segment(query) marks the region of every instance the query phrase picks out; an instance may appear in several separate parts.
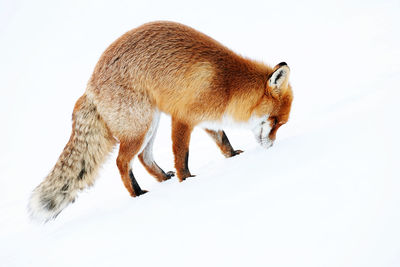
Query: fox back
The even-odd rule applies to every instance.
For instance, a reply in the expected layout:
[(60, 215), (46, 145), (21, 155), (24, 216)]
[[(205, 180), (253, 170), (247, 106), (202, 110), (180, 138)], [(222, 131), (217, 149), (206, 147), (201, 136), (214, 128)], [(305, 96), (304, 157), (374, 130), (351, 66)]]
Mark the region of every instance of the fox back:
[[(248, 121), (253, 111), (254, 105), (266, 92), (266, 82), (273, 69), (261, 63), (241, 57), (213, 39), (185, 25), (169, 22), (153, 22), (129, 31), (114, 42), (104, 53), (98, 63), (89, 84), (93, 87), (97, 94), (104, 95), (104, 100), (108, 100), (110, 95), (116, 92), (98, 92), (106, 86), (116, 83), (125, 89), (141, 92), (153, 102), (161, 111), (191, 122), (198, 123), (205, 120), (217, 120), (226, 112), (239, 121)], [(270, 113), (275, 109), (270, 101)]]

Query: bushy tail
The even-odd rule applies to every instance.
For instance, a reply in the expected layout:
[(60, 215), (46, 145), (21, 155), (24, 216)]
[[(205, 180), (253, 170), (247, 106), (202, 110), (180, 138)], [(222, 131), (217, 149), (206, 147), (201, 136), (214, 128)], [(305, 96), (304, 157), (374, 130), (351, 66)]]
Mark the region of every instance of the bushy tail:
[(107, 155), (113, 148), (115, 141), (107, 126), (98, 113), (96, 107), (90, 99), (84, 94), (76, 103), (73, 114), (73, 120), (72, 133), (69, 141), (65, 147), (56, 164), (49, 174), (39, 186), (35, 188), (31, 196), (28, 208), (32, 219), (45, 222), (56, 217), (69, 203), (73, 202), (79, 191), (89, 186), (93, 185), (97, 171)]

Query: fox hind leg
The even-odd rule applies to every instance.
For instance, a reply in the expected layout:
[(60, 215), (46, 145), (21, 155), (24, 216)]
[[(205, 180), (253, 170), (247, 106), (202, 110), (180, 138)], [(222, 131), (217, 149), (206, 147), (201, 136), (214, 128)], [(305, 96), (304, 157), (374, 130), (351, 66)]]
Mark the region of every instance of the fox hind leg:
[(243, 152), (242, 150), (234, 150), (231, 145), (228, 138), (223, 130), (216, 131), (208, 129), (204, 129), (209, 135), (216, 143), (220, 149), (222, 154), (227, 158), (232, 157), (239, 154)]
[(124, 185), (132, 197), (135, 197), (143, 194), (147, 192), (146, 190), (142, 190), (136, 180), (133, 174), (131, 164), (134, 157), (139, 151), (142, 145), (144, 139), (142, 136), (141, 138), (129, 139), (125, 139), (120, 141), (120, 145), (119, 152), (117, 159), (117, 165)]
[(133, 87), (126, 85), (120, 85), (111, 80), (101, 84), (101, 86), (89, 85), (87, 91), (95, 101), (96, 105), (100, 114), (104, 120), (113, 136), (120, 142), (119, 153), (117, 159), (117, 165), (124, 185), (132, 196), (137, 196), (147, 192), (140, 188), (132, 171), (132, 163), (135, 156), (141, 153), (146, 146), (152, 136), (152, 132), (158, 122), (159, 111), (155, 109), (154, 105), (144, 89), (138, 83)]
[(153, 145), (157, 130), (159, 121), (159, 113), (155, 115), (152, 124), (147, 135), (151, 135), (149, 140), (145, 146), (143, 150), (138, 156), (139, 159), (142, 164), (149, 173), (156, 178), (157, 181), (160, 182), (167, 180), (174, 176), (176, 174), (172, 171), (170, 171), (166, 173), (162, 170), (154, 160), (153, 157)]

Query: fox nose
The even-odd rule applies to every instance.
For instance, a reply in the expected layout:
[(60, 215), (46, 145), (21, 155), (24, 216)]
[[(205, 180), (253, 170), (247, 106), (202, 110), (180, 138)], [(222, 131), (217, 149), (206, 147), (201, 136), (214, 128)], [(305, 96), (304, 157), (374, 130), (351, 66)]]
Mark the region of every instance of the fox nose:
[(268, 139), (263, 141), (261, 144), (262, 147), (266, 149), (267, 149), (273, 146), (274, 140), (272, 140), (268, 138)]
[(274, 143), (274, 141), (273, 140), (269, 140), (266, 145), (266, 147), (267, 149), (272, 147)]

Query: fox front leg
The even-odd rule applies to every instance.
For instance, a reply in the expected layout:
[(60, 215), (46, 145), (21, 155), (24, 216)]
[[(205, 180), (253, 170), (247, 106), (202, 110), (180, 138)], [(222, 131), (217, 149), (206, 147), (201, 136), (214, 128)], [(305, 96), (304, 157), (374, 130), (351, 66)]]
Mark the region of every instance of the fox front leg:
[(230, 143), (228, 138), (223, 130), (216, 131), (208, 129), (205, 129), (205, 130), (218, 146), (220, 149), (222, 154), (227, 158), (235, 156), (243, 152), (242, 150), (234, 150)]
[(189, 149), (190, 137), (193, 127), (181, 121), (172, 118), (172, 137), (173, 151), (175, 159), (175, 167), (177, 172), (177, 176), (180, 182), (184, 181), (188, 177), (196, 176), (190, 173), (188, 166)]

